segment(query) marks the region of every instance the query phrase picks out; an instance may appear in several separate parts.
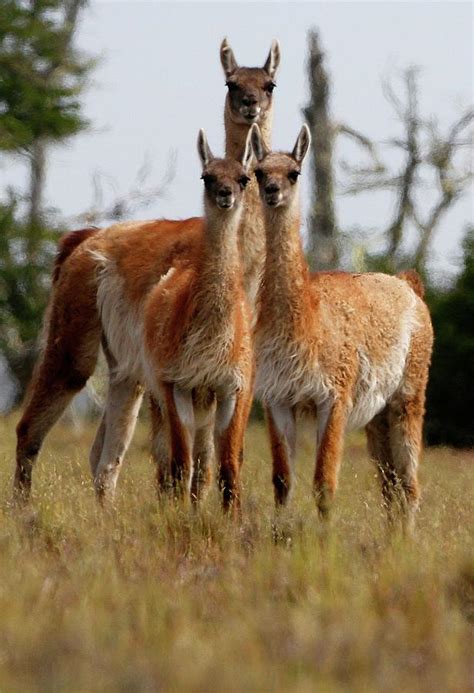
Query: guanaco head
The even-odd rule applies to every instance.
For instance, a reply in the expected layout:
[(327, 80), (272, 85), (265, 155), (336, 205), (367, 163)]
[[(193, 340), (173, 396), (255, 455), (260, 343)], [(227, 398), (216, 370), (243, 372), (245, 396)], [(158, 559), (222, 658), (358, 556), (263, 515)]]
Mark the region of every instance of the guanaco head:
[(239, 67), (233, 52), (225, 38), (221, 45), (220, 54), (228, 90), (227, 103), (232, 120), (237, 123), (249, 124), (262, 122), (266, 114), (270, 110), (272, 103), (272, 92), (276, 85), (274, 80), (280, 60), (280, 50), (278, 41), (273, 40), (268, 56), (262, 68)]
[(229, 210), (238, 208), (241, 202), (245, 188), (250, 179), (248, 175), (249, 167), (252, 157), (252, 149), (250, 139), (250, 130), (247, 136), (244, 151), (241, 160), (215, 158), (210, 150), (205, 133), (201, 128), (198, 138), (198, 151), (202, 165), (202, 177), (205, 188), (204, 198), (207, 211), (216, 207), (221, 210)]
[(311, 140), (310, 132), (308, 126), (303, 124), (292, 153), (272, 152), (267, 149), (262, 139), (258, 125), (254, 124), (250, 130), (252, 147), (257, 163), (255, 174), (258, 182), (261, 199), (267, 207), (274, 208), (288, 206), (295, 198), (298, 187), (297, 182), (301, 172), (301, 166), (309, 148)]

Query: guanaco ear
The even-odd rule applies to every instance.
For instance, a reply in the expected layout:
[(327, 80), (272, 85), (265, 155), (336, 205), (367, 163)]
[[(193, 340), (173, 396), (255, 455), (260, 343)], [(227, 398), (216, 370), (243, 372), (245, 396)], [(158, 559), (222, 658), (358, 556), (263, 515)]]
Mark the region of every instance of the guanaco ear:
[(269, 75), (272, 79), (275, 75), (279, 65), (280, 61), (280, 48), (279, 43), (275, 38), (272, 42), (270, 50), (266, 61), (263, 68)]
[(300, 164), (302, 163), (308, 151), (311, 141), (311, 137), (309, 129), (305, 122), (302, 127), (296, 141), (295, 146), (292, 153), (292, 157)]
[(220, 52), (221, 63), (223, 68), (226, 79), (228, 79), (238, 67), (234, 54), (231, 48), (228, 43), (227, 38), (224, 38), (221, 45)]
[(254, 152), (253, 153), (252, 140), (252, 127), (247, 134), (244, 151), (242, 157), (241, 162), (244, 169), (247, 172), (249, 168)]
[(202, 165), (203, 169), (207, 167), (208, 165), (214, 158), (208, 144), (207, 138), (203, 129), (200, 129), (197, 142), (198, 152)]
[(263, 141), (260, 130), (257, 124), (255, 123), (251, 126), (250, 132), (252, 149), (256, 159), (261, 162), (268, 152), (268, 151)]

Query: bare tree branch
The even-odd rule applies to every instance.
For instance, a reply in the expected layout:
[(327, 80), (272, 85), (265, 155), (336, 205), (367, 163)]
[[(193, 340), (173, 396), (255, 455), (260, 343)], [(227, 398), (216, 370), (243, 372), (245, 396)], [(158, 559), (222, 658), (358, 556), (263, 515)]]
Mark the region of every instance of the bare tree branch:
[(347, 125), (340, 122), (335, 128), (336, 134), (340, 134), (345, 135), (356, 142), (368, 151), (373, 161), (373, 170), (383, 171), (385, 168), (381, 163), (378, 157), (377, 151), (373, 142), (366, 136)]
[[(419, 113), (417, 76), (418, 70), (412, 66), (403, 73), (403, 96), (398, 95), (387, 79), (383, 83), (384, 94), (397, 115), (403, 129), (403, 134), (385, 141), (384, 145), (394, 147), (405, 155), (402, 169), (397, 174), (390, 174), (384, 167), (350, 166), (343, 162), (341, 168), (346, 175), (341, 194), (350, 195), (377, 190), (389, 190), (395, 193), (395, 214), (383, 233), (388, 241), (388, 264), (395, 270), (401, 257), (400, 252), (407, 223), (413, 222), (418, 231), (418, 239), (412, 260), (415, 266), (422, 270), (426, 262), (432, 239), (446, 212), (463, 193), (472, 177), (472, 169), (462, 170), (455, 163), (455, 157), (462, 147), (472, 146), (472, 133), (465, 132), (474, 120), (473, 108), (466, 109), (442, 135), (436, 119), (423, 120)], [(415, 191), (429, 186), (418, 173), (421, 164), (430, 167), (436, 175), (436, 193), (427, 211), (423, 215)], [(340, 131), (354, 138), (371, 153), (371, 140), (345, 127)]]
[(116, 195), (111, 201), (104, 205), (103, 201), (104, 197), (102, 181), (105, 175), (95, 172), (93, 179), (94, 193), (92, 205), (88, 210), (73, 218), (72, 223), (79, 224), (95, 225), (112, 220), (116, 222), (126, 218), (133, 218), (139, 211), (147, 209), (158, 199), (163, 197), (176, 174), (176, 166), (177, 156), (176, 151), (171, 151), (167, 163), (166, 168), (158, 184), (147, 188), (143, 187), (151, 173), (150, 161), (146, 158), (137, 173), (134, 185), (124, 195)]

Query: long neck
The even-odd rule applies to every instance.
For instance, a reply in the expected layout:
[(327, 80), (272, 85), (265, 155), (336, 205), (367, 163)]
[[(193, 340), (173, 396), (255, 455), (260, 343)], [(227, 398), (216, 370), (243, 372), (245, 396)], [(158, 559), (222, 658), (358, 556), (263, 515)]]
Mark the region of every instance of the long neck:
[[(251, 180), (247, 186), (244, 198), (243, 210), (239, 232), (239, 250), (242, 258), (244, 277), (244, 288), (251, 304), (254, 305), (263, 268), (265, 252), (265, 233), (263, 216), (257, 183), (252, 169), (250, 176)], [(224, 117), (225, 121), (226, 145), (226, 157), (235, 158), (241, 157), (244, 150), (246, 138), (249, 130), (249, 125), (233, 122), (229, 104), (226, 98)], [(273, 114), (271, 107), (267, 112), (259, 125), (264, 143), (270, 150), (271, 144), (272, 118)]]
[(241, 267), (238, 244), (238, 230), (241, 222), (242, 206), (238, 209), (225, 212), (214, 209), (206, 208), (205, 219), (205, 228), (201, 259), (196, 280), (195, 293), (201, 315), (211, 315), (213, 323), (224, 321), (232, 310), (236, 301), (236, 295), (242, 282)]
[(300, 216), (299, 201), (296, 196), (291, 206), (271, 210), (265, 206), (266, 247), (265, 268), (259, 296), (260, 318), (264, 320), (273, 320), (272, 316), (279, 321), (293, 321), (310, 320), (313, 311), (309, 308), (310, 284), (308, 267), (304, 255), (300, 233)]

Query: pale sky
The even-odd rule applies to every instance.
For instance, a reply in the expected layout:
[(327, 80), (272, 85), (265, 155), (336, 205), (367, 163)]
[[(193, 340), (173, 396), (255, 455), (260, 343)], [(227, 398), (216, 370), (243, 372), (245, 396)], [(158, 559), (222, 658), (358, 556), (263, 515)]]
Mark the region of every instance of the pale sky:
[[(397, 122), (381, 91), (381, 77), (387, 75), (396, 78), (400, 70), (411, 64), (419, 65), (422, 113), (435, 116), (446, 126), (473, 100), (472, 7), (470, 3), (444, 2), (313, 2), (301, 3), (245, 2), (92, 2), (84, 14), (76, 42), (85, 53), (101, 57), (82, 100), (93, 128), (54, 150), (48, 173), (47, 202), (67, 218), (87, 209), (92, 199), (92, 176), (99, 170), (118, 194), (128, 190), (146, 155), (153, 166), (148, 186), (159, 182), (171, 150), (177, 153), (177, 175), (166, 195), (138, 217), (185, 217), (200, 214), (202, 193), (196, 143), (198, 129), (204, 127), (215, 154), (223, 152), (223, 104), (226, 90), (219, 58), (220, 41), (226, 35), (240, 64), (250, 66), (263, 64), (273, 37), (280, 41), (282, 58), (274, 98), (274, 146), (279, 149), (291, 149), (302, 122), (301, 108), (308, 98), (305, 65), (307, 50), (306, 37), (309, 27), (317, 28), (326, 51), (327, 66), (332, 78), (332, 116), (380, 142), (399, 134)], [(466, 223), (472, 219), (473, 194), (465, 196), (445, 218), (435, 243), (432, 266), (450, 272), (459, 257), (459, 241)], [(337, 198), (340, 225), (347, 230), (354, 225), (379, 228), (385, 226), (391, 214), (391, 197), (384, 194), (353, 198)], [(25, 168), (5, 159), (0, 168), (0, 188), (25, 178)], [(341, 142), (338, 148), (338, 158), (354, 159), (354, 147)], [(309, 201), (307, 178), (302, 190), (305, 208)]]

